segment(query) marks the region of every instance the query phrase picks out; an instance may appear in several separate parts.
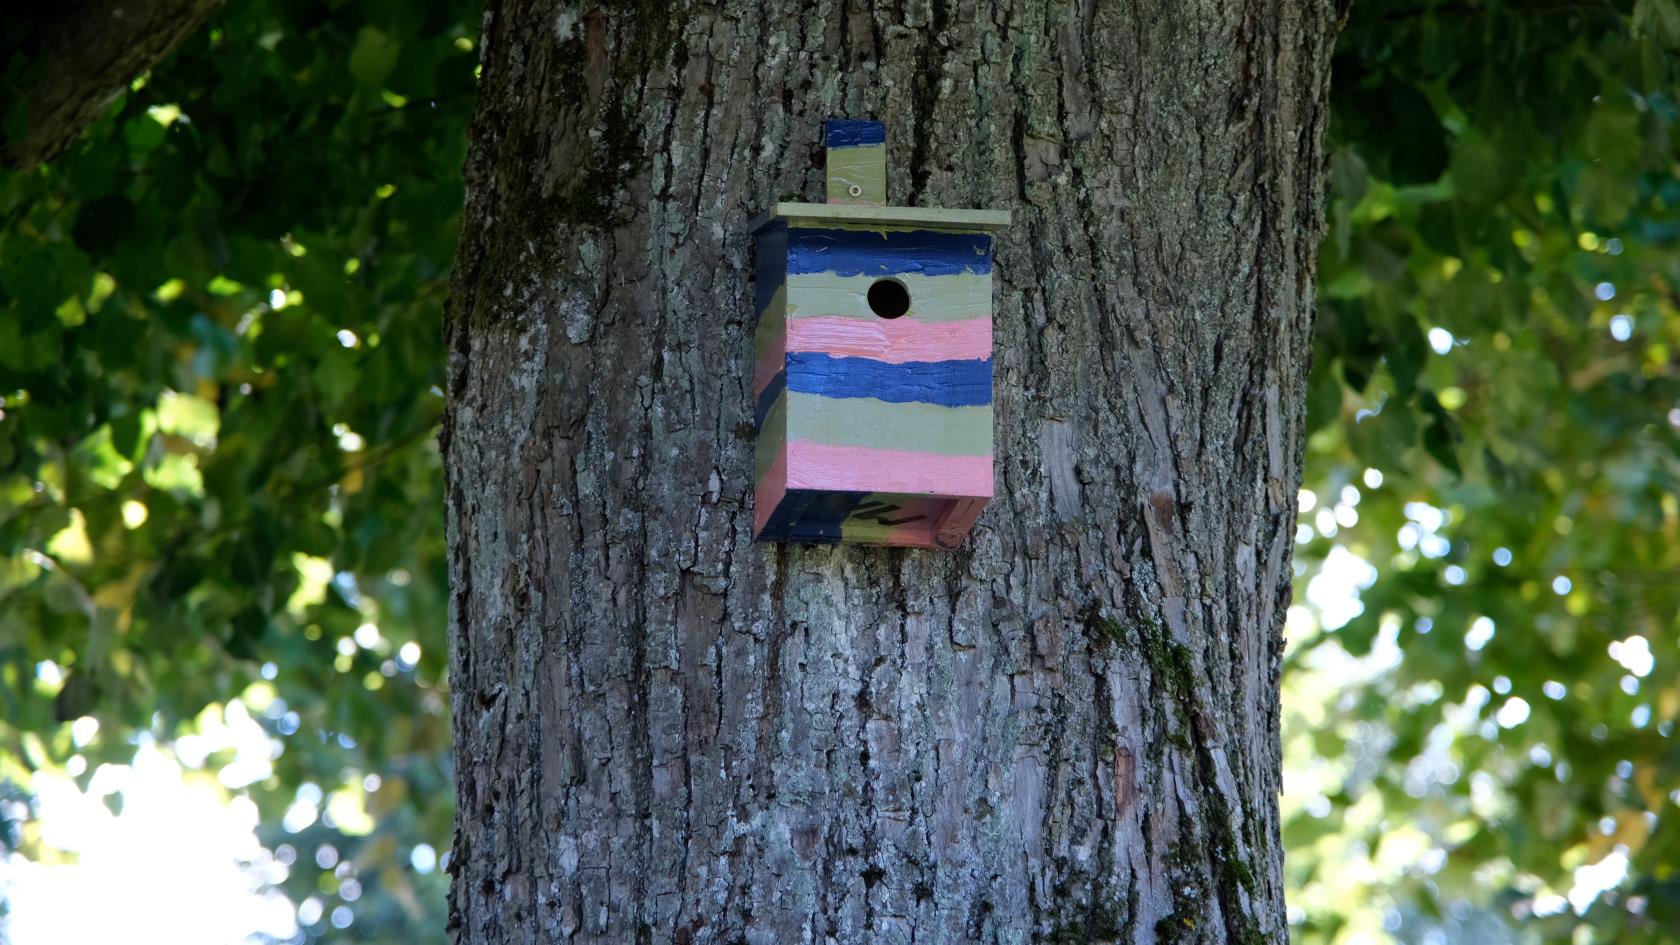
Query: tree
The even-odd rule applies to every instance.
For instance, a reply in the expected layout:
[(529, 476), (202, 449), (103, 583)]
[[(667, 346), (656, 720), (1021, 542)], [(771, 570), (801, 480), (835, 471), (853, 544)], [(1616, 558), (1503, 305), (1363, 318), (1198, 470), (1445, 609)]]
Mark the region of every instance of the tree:
[[(1328, 5), (1122, 9), (995, 4), (832, 11), (780, 3), (691, 6), (490, 6), (460, 248), (447, 314), (448, 396), (444, 429), (458, 811), (450, 914), (458, 943), (525, 941), (1281, 941), (1285, 936), (1278, 816), (1278, 683), (1309, 368), (1315, 247), (1321, 232), (1327, 83), (1335, 14)], [(1014, 207), (1018, 223), (1000, 240), (997, 333), (999, 495), (960, 553), (751, 544), (748, 217), (777, 197), (819, 194), (818, 122), (827, 115), (877, 116), (888, 122), (893, 204)]]
[[(1117, 702), (1173, 683), (1151, 670), (1127, 616), (1141, 569), (1154, 567), (1132, 508), (1140, 396), (1119, 370), (1155, 351), (1155, 323), (1095, 292), (1069, 315), (1066, 297), (1181, 267), (1196, 282), (1131, 287), (1156, 312), (1180, 313), (1198, 302), (1218, 261), (1161, 249), (1184, 244), (1172, 176), (1211, 154), (1132, 130), (1179, 127), (1205, 103), (1160, 60), (1165, 23), (1023, 26), (1065, 14), (1030, 4), (1025, 12), (914, 6), (894, 28), (848, 6), (815, 11), (735, 65), (728, 31), (765, 32), (759, 14), (696, 21), (680, 78), (657, 44), (675, 27), (618, 38), (649, 51), (642, 73), (623, 66), (629, 142), (606, 142), (632, 158), (643, 150), (643, 113), (665, 98), (686, 122), (670, 126), (676, 164), (594, 161), (590, 169), (621, 186), (561, 192), (548, 239), (593, 210), (609, 225), (588, 240), (681, 249), (636, 304), (578, 309), (572, 325), (592, 353), (634, 317), (686, 326), (657, 372), (641, 371), (662, 429), (727, 416), (699, 479), (657, 468), (673, 491), (691, 482), (727, 573), (668, 512), (640, 510), (652, 540), (686, 549), (641, 605), (664, 637), (633, 636), (636, 653), (675, 639), (734, 696), (723, 750), (755, 753), (726, 770), (742, 784), (761, 755), (742, 733), (793, 710), (738, 693), (776, 666), (778, 691), (859, 692), (866, 678), (872, 718), (834, 756), (872, 754), (839, 789), (924, 798), (904, 753), (944, 756), (901, 737), (895, 756), (878, 706), (923, 719), (958, 693), (986, 696), (939, 726), (970, 733), (996, 715), (1005, 676), (1020, 701), (992, 736), (1054, 763), (1022, 769), (1070, 812), (1041, 830), (1043, 873), (1076, 873), (1086, 851), (1070, 824), (1099, 823), (1110, 767), (1079, 770), (1098, 704), (1146, 731), (1154, 756), (1118, 755), (1153, 790), (1180, 768), (1196, 783), (1173, 701)], [(49, 163), (0, 176), (0, 853), (50, 861), (55, 852), (35, 815), (31, 778), (69, 776), (94, 793), (145, 738), (259, 811), (306, 942), (444, 941), (443, 881), (428, 846), (448, 839), (451, 803), (444, 622), (443, 474), (432, 440), (446, 385), (439, 325), (458, 224), (482, 8), (470, 2), (252, 0), (220, 8)], [(1679, 26), (1673, 1), (1372, 0), (1352, 5), (1330, 90), (1328, 229), (1320, 252), (1304, 479), (1310, 504), (1295, 527), (1297, 588), (1284, 660), (1284, 848), (1291, 940), (1675, 942), (1680, 860), (1673, 717), (1680, 712), (1680, 185), (1675, 182)], [(830, 114), (879, 114), (892, 124), (897, 202), (1012, 207), (999, 352), (1005, 498), (969, 550), (954, 556), (758, 548), (718, 537), (747, 499), (733, 472), (747, 447), (738, 390), (675, 409), (668, 385), (744, 376), (742, 216), (774, 198), (820, 194), (814, 124)], [(990, 636), (934, 634), (952, 658), (910, 677), (930, 693), (854, 670), (868, 653), (903, 659), (894, 640), (853, 633), (816, 662), (793, 659), (831, 640), (762, 617), (766, 601), (794, 594), (784, 611), (842, 611), (876, 633), (987, 626)], [(41, 48), (23, 14), (0, 44), (0, 134), (14, 140), (62, 92), (111, 87)], [(250, 769), (175, 741), (247, 712), (272, 740), (272, 770), (246, 784)], [(786, 102), (719, 107), (697, 135), (695, 96), (740, 99), (743, 68), (792, 78)], [(1031, 887), (1039, 912), (1107, 903), (1129, 860), (1100, 883)], [(716, 638), (672, 633), (678, 603), (688, 624), (746, 614), (761, 621), (707, 649)], [(1017, 843), (995, 813), (983, 858), (944, 867), (941, 883)], [(745, 867), (768, 828), (725, 820)], [(983, 813), (1009, 798), (1016, 770), (981, 780)], [(583, 439), (574, 468), (593, 475), (616, 448)], [(644, 677), (698, 685), (679, 671), (615, 654)], [(1096, 909), (1052, 929), (1066, 940), (1101, 931)], [(742, 787), (741, 817), (787, 799)], [(863, 886), (879, 901), (901, 879), (870, 868)], [(1088, 658), (1063, 636), (1115, 634)], [(623, 438), (644, 452), (700, 433)], [(1179, 361), (1141, 366), (1188, 390)], [(650, 174), (665, 217), (645, 218)], [(65, 85), (19, 95), (21, 76)]]

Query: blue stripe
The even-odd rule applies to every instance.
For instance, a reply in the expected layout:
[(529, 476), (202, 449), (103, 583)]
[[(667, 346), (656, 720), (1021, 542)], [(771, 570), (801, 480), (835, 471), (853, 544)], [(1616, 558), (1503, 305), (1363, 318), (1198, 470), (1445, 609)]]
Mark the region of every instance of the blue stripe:
[(797, 520), (790, 524), (788, 541), (836, 543), (842, 539), (842, 525), (867, 494), (862, 492), (842, 492), (816, 491), (811, 493), (815, 498), (805, 506)]
[(791, 539), (793, 526), (799, 521), (805, 510), (820, 493), (810, 490), (790, 490), (786, 491), (777, 507), (772, 511), (759, 536), (760, 541), (787, 541)]
[(866, 494), (859, 492), (816, 492), (816, 497), (806, 508), (790, 530), (790, 540), (810, 542), (837, 543), (842, 539), (842, 525)]
[(787, 231), (784, 225), (772, 231), (760, 233), (755, 250), (755, 312), (761, 316), (784, 281)]
[(830, 119), (825, 122), (825, 132), (826, 146), (830, 148), (852, 147), (864, 145), (883, 144), (885, 139), (884, 123), (879, 121), (862, 120)]
[(786, 386), (787, 373), (785, 369), (778, 372), (765, 387), (758, 397), (755, 406), (755, 427), (762, 429), (765, 421), (776, 400), (781, 394)]
[(955, 233), (924, 230), (904, 231), (874, 231), (795, 228), (790, 231), (786, 271), (790, 274), (831, 272), (843, 276), (915, 273), (932, 276), (965, 273), (986, 274), (992, 271), (991, 236), (983, 233)]
[(861, 357), (838, 357), (818, 352), (796, 352), (787, 354), (786, 385), (790, 391), (839, 398), (870, 397), (893, 403), (921, 402), (955, 407), (990, 404), (992, 397), (992, 363), (990, 359), (889, 363)]
[(843, 524), (868, 493), (789, 489), (767, 520), (759, 536), (759, 541), (837, 543), (841, 541)]

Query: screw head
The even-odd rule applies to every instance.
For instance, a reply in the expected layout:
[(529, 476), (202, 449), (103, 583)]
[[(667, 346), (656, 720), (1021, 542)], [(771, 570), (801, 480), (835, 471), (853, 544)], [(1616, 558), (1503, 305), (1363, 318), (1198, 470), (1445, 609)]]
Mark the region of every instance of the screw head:
[(860, 185), (854, 184), (849, 186), (848, 191), (849, 195), (853, 197), (861, 196), (863, 192), (863, 188)]

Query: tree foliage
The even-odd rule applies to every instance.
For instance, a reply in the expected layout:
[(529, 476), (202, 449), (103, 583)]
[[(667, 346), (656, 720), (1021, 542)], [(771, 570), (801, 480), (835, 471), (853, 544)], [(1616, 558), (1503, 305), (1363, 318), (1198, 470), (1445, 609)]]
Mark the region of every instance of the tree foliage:
[[(269, 775), (239, 789), (258, 802), (270, 846), (291, 845), (289, 895), (323, 897), (327, 916), (313, 931), (331, 937), (333, 908), (353, 898), (356, 921), (346, 935), (441, 941), (441, 875), (410, 870), (410, 847), (447, 844), (450, 812), (440, 477), (433, 437), (441, 406), (441, 307), (463, 193), (460, 177), (474, 87), (478, 10), (471, 4), (256, 2), (234, 4), (113, 105), (72, 152), (46, 168), (0, 178), (0, 699), (0, 778), (22, 789), (32, 768), (71, 765), (85, 786), (102, 762), (126, 762), (138, 736), (166, 743), (195, 729), (201, 714), (247, 705), (281, 747)], [(26, 806), (8, 805), (14, 842), (36, 848)], [(101, 723), (92, 743), (75, 744), (68, 723), (87, 715)], [(232, 759), (211, 756), (212, 773)]]
[[(1355, 5), (1336, 60), (1330, 230), (1323, 250), (1307, 488), (1298, 551), (1303, 597), (1318, 600), (1351, 575), (1363, 584), (1358, 614), (1297, 608), (1286, 692), (1288, 862), (1299, 941), (1328, 943), (1371, 931), (1410, 941), (1555, 941), (1680, 942), (1679, 779), (1680, 615), (1680, 167), (1675, 151), (1680, 10), (1671, 1), (1373, 2)], [(450, 804), (440, 487), (433, 433), (441, 405), (441, 303), (453, 246), (474, 83), (478, 10), (471, 3), (233, 3), (107, 110), (76, 148), (52, 165), (0, 178), (0, 788), (0, 841), (43, 855), (26, 794), (32, 769), (71, 770), (87, 785), (100, 764), (126, 762), (139, 738), (170, 744), (211, 714), (251, 713), (280, 747), (268, 774), (227, 786), (259, 804), (268, 845), (291, 851), (287, 894), (356, 912), (348, 930), (321, 918), (309, 937), (442, 940), (441, 874), (410, 868), (411, 848), (447, 842)], [(101, 723), (91, 740), (71, 731), (87, 715)], [(1611, 879), (1595, 900), (1578, 878)]]
[[(1680, 708), (1680, 359), (1680, 173), (1673, 51), (1680, 38), (1680, 14), (1670, 2), (1617, 3), (1380, 3), (1358, 6), (1339, 47), (1334, 80), (1333, 210), (1322, 257), (1308, 485), (1317, 506), (1301, 512), (1302, 558), (1367, 583), (1359, 616), (1296, 621), (1286, 725), (1298, 807), (1284, 836), (1304, 943), (1346, 940), (1385, 912), (1387, 931), (1403, 941), (1563, 941), (1580, 925), (1587, 941), (1680, 941), (1679, 752), (1672, 727)], [(1625, 856), (1627, 877), (1595, 902), (1586, 894), (1595, 873), (1612, 878)], [(1348, 899), (1373, 903), (1357, 916)]]

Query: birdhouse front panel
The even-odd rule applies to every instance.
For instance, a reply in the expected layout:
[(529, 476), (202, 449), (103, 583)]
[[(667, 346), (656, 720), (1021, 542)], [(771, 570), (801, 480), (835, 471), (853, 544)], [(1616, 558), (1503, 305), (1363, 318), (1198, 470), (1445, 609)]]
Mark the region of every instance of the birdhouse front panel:
[(843, 208), (820, 205), (785, 205), (758, 230), (758, 332), (754, 383), (758, 444), (755, 534), (763, 540), (953, 547), (960, 542), (993, 492), (991, 308), (992, 236), (969, 221), (943, 228), (923, 218), (940, 212), (895, 208)]

